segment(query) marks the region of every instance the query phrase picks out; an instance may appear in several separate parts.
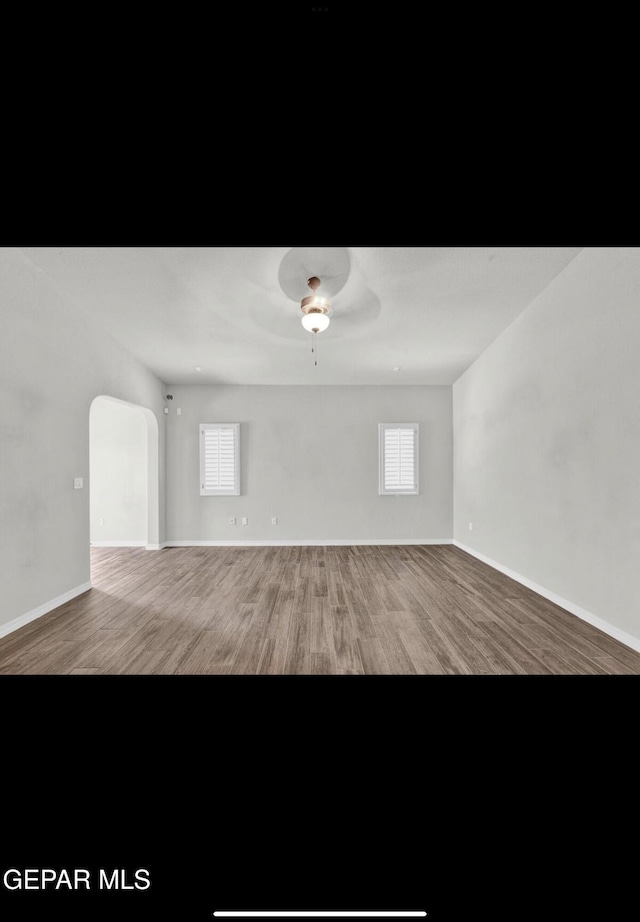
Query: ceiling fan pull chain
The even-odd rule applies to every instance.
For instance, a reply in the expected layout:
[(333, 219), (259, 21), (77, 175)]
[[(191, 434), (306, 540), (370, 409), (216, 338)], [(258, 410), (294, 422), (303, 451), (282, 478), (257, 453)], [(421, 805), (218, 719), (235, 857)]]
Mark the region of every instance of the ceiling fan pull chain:
[(313, 351), (315, 355), (315, 366), (317, 367), (318, 363), (317, 358), (317, 335), (314, 331), (313, 336)]

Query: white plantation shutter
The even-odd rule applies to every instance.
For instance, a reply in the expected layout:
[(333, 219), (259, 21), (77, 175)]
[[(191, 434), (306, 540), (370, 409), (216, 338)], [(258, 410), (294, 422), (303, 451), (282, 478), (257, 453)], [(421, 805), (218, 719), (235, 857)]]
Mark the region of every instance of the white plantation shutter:
[(239, 424), (202, 424), (200, 428), (201, 488), (201, 495), (240, 495), (240, 465)]
[(419, 493), (418, 474), (418, 436), (419, 428), (418, 424), (380, 424), (380, 494), (415, 494)]

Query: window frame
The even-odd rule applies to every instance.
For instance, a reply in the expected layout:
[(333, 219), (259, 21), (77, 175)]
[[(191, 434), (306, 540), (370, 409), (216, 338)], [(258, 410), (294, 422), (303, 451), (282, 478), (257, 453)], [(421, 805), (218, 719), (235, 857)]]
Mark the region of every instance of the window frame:
[[(241, 463), (240, 452), (241, 448), (239, 423), (201, 423), (199, 427), (200, 451), (200, 496), (241, 496)], [(225, 488), (218, 488), (211, 490), (205, 489), (205, 431), (215, 429), (231, 429), (234, 433), (234, 488), (230, 490)]]
[[(419, 464), (419, 447), (420, 443), (418, 423), (379, 423), (379, 496), (414, 496), (420, 494)], [(390, 490), (385, 488), (385, 470), (386, 466), (385, 451), (385, 432), (389, 429), (408, 429), (413, 431), (414, 439), (414, 487), (410, 489), (396, 489)]]

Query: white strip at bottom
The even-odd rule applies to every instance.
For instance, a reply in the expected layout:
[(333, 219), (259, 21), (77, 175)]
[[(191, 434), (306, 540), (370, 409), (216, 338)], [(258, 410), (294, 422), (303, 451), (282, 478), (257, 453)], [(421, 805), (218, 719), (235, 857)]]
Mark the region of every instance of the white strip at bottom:
[(89, 546), (98, 548), (141, 547), (149, 551), (157, 551), (162, 549), (166, 546), (164, 543), (160, 544), (148, 544), (143, 541), (138, 542), (114, 541), (92, 541)]
[(263, 541), (257, 540), (235, 541), (168, 541), (162, 546), (171, 548), (186, 547), (297, 547), (306, 546), (321, 547), (344, 546), (426, 546), (449, 545), (453, 544), (452, 539), (346, 539), (324, 540), (311, 539), (303, 540)]
[(0, 638), (1, 638), (23, 627), (82, 594), (88, 591), (92, 588), (91, 583), (88, 582), (73, 589), (19, 617), (7, 623), (0, 625)]
[(595, 615), (539, 585), (456, 540), (452, 544), (458, 548), (531, 590), (562, 608), (628, 647), (635, 651), (640, 653), (640, 639), (618, 628)]
[(146, 541), (91, 541), (90, 544), (93, 547), (107, 548), (111, 547), (115, 548), (120, 547), (147, 547)]
[(426, 918), (426, 911), (298, 911), (216, 911), (212, 914), (217, 918), (322, 918), (326, 919), (347, 918)]

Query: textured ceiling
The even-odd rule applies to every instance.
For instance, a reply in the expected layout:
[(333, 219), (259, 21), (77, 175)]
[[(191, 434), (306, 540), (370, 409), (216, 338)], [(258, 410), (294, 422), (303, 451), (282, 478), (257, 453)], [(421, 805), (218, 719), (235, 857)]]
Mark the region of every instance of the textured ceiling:
[[(498, 335), (537, 297), (583, 248), (579, 247), (360, 247), (338, 248), (244, 247), (21, 247), (22, 251), (77, 308), (88, 314), (168, 384), (201, 383), (260, 384), (452, 384)], [(330, 329), (319, 337), (318, 368), (313, 364), (310, 335), (303, 331), (297, 299), (307, 294), (306, 279), (314, 273), (325, 280), (320, 293), (332, 297), (333, 316)]]

